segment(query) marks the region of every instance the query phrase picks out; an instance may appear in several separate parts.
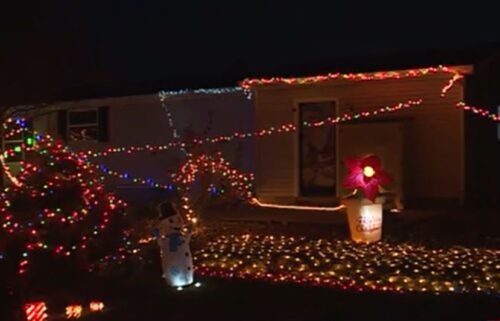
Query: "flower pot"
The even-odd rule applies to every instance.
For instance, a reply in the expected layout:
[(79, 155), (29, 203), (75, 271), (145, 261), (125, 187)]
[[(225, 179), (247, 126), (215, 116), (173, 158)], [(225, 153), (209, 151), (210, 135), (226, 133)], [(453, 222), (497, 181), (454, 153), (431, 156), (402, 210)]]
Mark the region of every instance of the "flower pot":
[(365, 198), (361, 199), (352, 198), (343, 200), (343, 203), (346, 207), (351, 238), (354, 242), (361, 243), (370, 243), (380, 241), (382, 234), (382, 212), (383, 210), (382, 205), (385, 201), (385, 197), (377, 197), (374, 203)]

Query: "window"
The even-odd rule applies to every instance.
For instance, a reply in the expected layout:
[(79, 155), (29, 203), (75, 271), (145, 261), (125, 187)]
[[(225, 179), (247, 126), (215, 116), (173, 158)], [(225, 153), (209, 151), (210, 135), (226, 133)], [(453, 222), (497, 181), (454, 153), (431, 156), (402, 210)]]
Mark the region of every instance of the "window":
[(310, 125), (316, 122), (321, 121), (330, 117), (334, 118), (336, 114), (336, 103), (331, 101), (326, 102), (299, 103), (299, 164), (300, 194), (303, 196), (331, 196), (336, 194), (336, 145), (335, 126), (327, 126), (315, 127)]
[(91, 142), (104, 142), (108, 141), (108, 115), (109, 107), (104, 106), (102, 107), (85, 109), (67, 110), (60, 110), (58, 113), (58, 130), (59, 138), (71, 142), (80, 142), (84, 141)]
[(72, 111), (68, 111), (68, 124), (67, 129), (68, 137), (70, 142), (83, 141), (98, 141), (99, 118), (97, 109), (90, 109), (92, 110)]

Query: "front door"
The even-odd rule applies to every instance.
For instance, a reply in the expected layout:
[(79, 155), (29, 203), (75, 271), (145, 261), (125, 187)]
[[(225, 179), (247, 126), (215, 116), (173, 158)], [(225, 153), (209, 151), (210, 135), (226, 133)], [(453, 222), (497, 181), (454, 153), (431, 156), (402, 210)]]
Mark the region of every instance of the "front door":
[(335, 127), (327, 124), (321, 124), (320, 122), (330, 117), (335, 119), (336, 111), (336, 104), (333, 100), (326, 102), (308, 102), (299, 104), (299, 188), (301, 196), (335, 196), (337, 187), (336, 184), (337, 179), (336, 166), (336, 144)]

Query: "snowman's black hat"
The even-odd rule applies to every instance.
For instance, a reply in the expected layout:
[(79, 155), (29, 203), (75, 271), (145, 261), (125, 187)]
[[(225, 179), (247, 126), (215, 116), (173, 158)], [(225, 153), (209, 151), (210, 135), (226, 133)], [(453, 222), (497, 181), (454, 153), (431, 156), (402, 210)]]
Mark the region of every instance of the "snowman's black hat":
[(160, 219), (163, 219), (168, 217), (173, 216), (178, 214), (172, 202), (168, 201), (166, 201), (159, 204)]

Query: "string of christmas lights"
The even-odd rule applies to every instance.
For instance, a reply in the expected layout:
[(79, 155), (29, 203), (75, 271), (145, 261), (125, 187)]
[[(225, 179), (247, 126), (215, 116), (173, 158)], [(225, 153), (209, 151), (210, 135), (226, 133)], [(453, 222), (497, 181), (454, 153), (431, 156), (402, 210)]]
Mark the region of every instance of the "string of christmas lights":
[(233, 87), (209, 88), (190, 89), (172, 90), (169, 91), (165, 90), (159, 92), (160, 99), (165, 99), (169, 97), (184, 95), (190, 94), (213, 95), (227, 94), (234, 93), (243, 93), (249, 99), (251, 99), (251, 90), (247, 89), (237, 86)]
[(464, 110), (491, 120), (495, 122), (500, 122), (500, 115), (498, 115), (483, 108), (476, 107), (470, 106), (464, 103), (464, 102), (460, 102), (456, 104), (456, 107)]
[(163, 92), (160, 92), (159, 96), (162, 107), (164, 110), (167, 117), (168, 124), (172, 132), (172, 135), (175, 140), (177, 140), (181, 137), (178, 134), (176, 127), (174, 126), (173, 119), (170, 109), (166, 103), (166, 99), (167, 95), (163, 94)]
[(132, 183), (145, 185), (149, 187), (163, 189), (173, 192), (178, 188), (171, 183), (164, 183), (158, 182), (149, 177), (147, 178), (137, 176), (133, 176), (133, 175), (127, 172), (121, 172), (110, 169), (107, 165), (99, 164), (95, 164), (96, 168), (107, 175), (117, 178), (130, 181)]
[(178, 173), (172, 175), (172, 181), (180, 187), (182, 204), (180, 204), (185, 215), (186, 220), (194, 224), (198, 222), (198, 219), (195, 215), (189, 195), (192, 183), (197, 179), (199, 175), (214, 174), (219, 174), (230, 182), (230, 187), (235, 191), (237, 196), (244, 200), (249, 200), (252, 196), (253, 174), (246, 175), (239, 172), (230, 166), (230, 163), (225, 160), (219, 153), (215, 156), (206, 155), (204, 154), (195, 156), (191, 154), (186, 163), (180, 169)]
[[(236, 132), (232, 134), (213, 137), (207, 137), (203, 139), (193, 139), (190, 143), (182, 142), (172, 142), (167, 144), (157, 145), (134, 146), (122, 147), (111, 147), (103, 151), (93, 151), (91, 150), (79, 152), (79, 156), (88, 158), (105, 157), (112, 154), (121, 153), (130, 154), (138, 152), (159, 152), (168, 150), (174, 148), (184, 148), (188, 144), (200, 145), (208, 143), (213, 143), (228, 142), (237, 139), (259, 138), (276, 134), (293, 132), (297, 130), (297, 126), (293, 123), (281, 124), (283, 125), (273, 126), (252, 132), (242, 133)], [(366, 118), (383, 114), (396, 112), (405, 109), (421, 105), (423, 100), (409, 100), (390, 106), (386, 106), (356, 113), (346, 113), (335, 118), (331, 117), (313, 123), (307, 122), (303, 122), (304, 126), (319, 128), (320, 127), (330, 125), (335, 125), (363, 118)]]
[[(21, 173), (15, 178), (20, 184), (5, 188), (0, 195), (0, 226), (8, 234), (13, 234), (25, 240), (24, 249), (19, 262), (18, 274), (23, 274), (27, 271), (29, 252), (40, 249), (51, 249), (54, 254), (69, 256), (74, 251), (86, 249), (88, 242), (105, 229), (109, 221), (109, 214), (123, 209), (127, 206), (123, 201), (118, 199), (112, 194), (105, 193), (101, 180), (96, 176), (94, 167), (80, 158), (60, 143), (55, 141), (48, 135), (36, 135), (37, 143), (28, 145), (21, 143), (21, 148), (27, 152), (33, 151), (39, 154), (38, 163), (30, 162), (21, 162)], [(90, 231), (81, 235), (80, 239), (69, 245), (54, 243), (54, 237), (39, 232), (56, 223), (63, 229), (87, 218), (90, 212), (104, 205), (100, 220), (95, 222)], [(75, 194), (82, 204), (71, 204), (72, 209), (63, 209), (50, 201), (62, 187)], [(42, 206), (40, 209), (28, 207), (33, 203)], [(26, 128), (25, 123), (15, 121), (17, 125)], [(43, 208), (44, 203), (49, 202), (50, 207)]]
[(10, 167), (7, 165), (4, 159), (3, 155), (0, 154), (0, 162), (2, 169), (3, 172), (7, 178), (14, 186), (18, 187), (22, 187), (22, 183), (18, 180), (16, 176), (12, 174)]
[[(90, 164), (107, 175), (122, 179), (128, 180), (136, 184), (140, 184), (156, 188), (165, 189), (170, 192), (179, 189), (172, 184), (159, 183), (150, 178), (135, 177), (126, 172), (120, 172), (109, 169), (106, 165)], [(37, 168), (28, 163), (20, 162), (22, 171), (20, 175), (20, 179), (11, 173), (10, 169), (3, 158), (3, 154), (0, 154), (0, 162), (6, 175), (13, 185), (18, 187), (22, 187), (24, 177), (30, 175), (30, 171), (37, 170)], [(33, 148), (33, 143), (29, 144), (21, 143), (17, 151), (13, 150), (16, 148), (7, 149), (4, 153), (7, 157), (14, 157), (17, 152), (34, 152), (46, 154), (51, 158), (50, 152), (42, 148), (37, 149)], [(9, 124), (15, 124), (19, 126), (24, 126), (20, 129), (15, 129), (11, 132), (21, 133), (30, 131), (28, 127), (26, 127), (27, 122), (19, 119), (8, 119), (4, 124), (4, 128), (7, 129)], [(59, 144), (58, 147), (62, 149), (62, 144), (54, 141), (50, 135), (42, 135), (33, 130), (36, 141), (44, 143), (49, 146), (53, 144)], [(46, 194), (46, 190), (54, 187), (54, 183), (50, 182), (44, 185), (44, 191), (35, 191), (32, 187), (28, 187), (32, 197), (44, 197)], [(48, 217), (55, 217), (55, 212), (44, 209), (40, 212), (43, 213)], [(73, 217), (80, 217), (88, 211), (88, 209), (82, 208), (79, 213), (73, 212)], [(66, 180), (74, 179), (74, 177), (65, 177)], [(100, 177), (100, 181), (104, 181), (105, 177)], [(70, 222), (72, 217), (71, 216), (66, 218)], [(90, 165), (87, 161), (85, 166)], [(65, 150), (69, 147), (64, 146)]]
[(297, 85), (312, 84), (334, 80), (361, 81), (370, 81), (394, 79), (413, 78), (423, 77), (427, 75), (441, 73), (457, 75), (459, 73), (452, 68), (444, 66), (437, 66), (439, 67), (434, 67), (415, 69), (404, 71), (391, 71), (371, 73), (348, 73), (344, 74), (340, 73), (329, 73), (324, 75), (320, 75), (307, 77), (290, 77), (292, 78), (279, 77), (255, 79), (246, 79), (240, 82), (240, 86), (245, 89), (248, 89), (254, 86), (273, 85)]
[(441, 93), (441, 97), (445, 97), (449, 90), (451, 90), (457, 81), (463, 79), (463, 75), (459, 74), (460, 73), (455, 73), (453, 76), (443, 88), (442, 87)]

